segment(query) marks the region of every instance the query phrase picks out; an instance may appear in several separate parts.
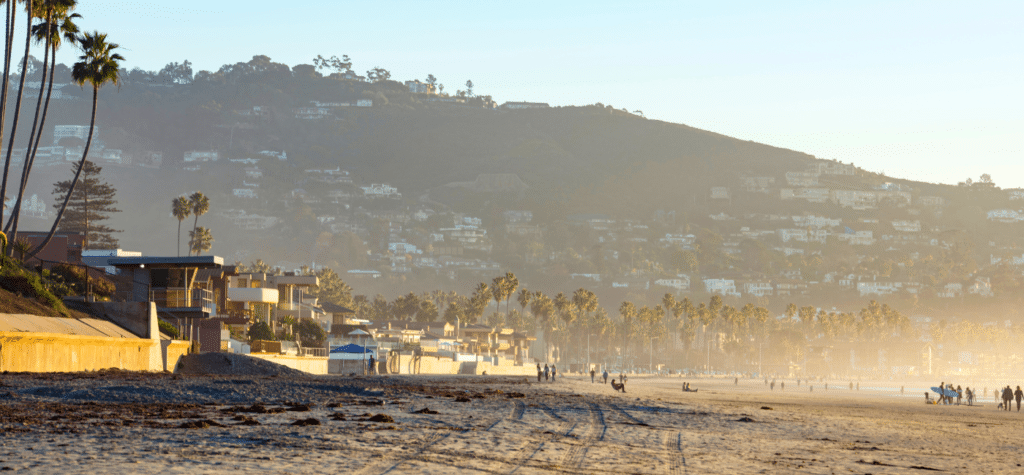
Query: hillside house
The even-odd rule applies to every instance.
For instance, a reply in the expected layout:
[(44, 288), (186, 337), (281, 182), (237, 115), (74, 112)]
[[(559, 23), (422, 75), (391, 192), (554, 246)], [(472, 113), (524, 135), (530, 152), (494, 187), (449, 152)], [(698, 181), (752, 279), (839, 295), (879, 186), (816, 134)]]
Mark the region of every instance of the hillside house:
[(899, 232), (914, 233), (921, 231), (921, 225), (920, 221), (916, 220), (895, 220), (891, 222), (891, 223), (895, 231)]
[(742, 187), (745, 191), (750, 192), (768, 193), (774, 185), (775, 181), (774, 177), (753, 176), (755, 177), (740, 177)]
[(772, 296), (774, 292), (774, 289), (770, 281), (766, 281), (753, 280), (751, 281), (747, 281), (742, 283), (743, 292), (749, 295), (760, 297), (765, 297)]
[[(85, 142), (89, 136), (89, 126), (85, 125), (55, 125), (53, 131), (53, 145), (60, 145), (60, 141), (65, 138), (77, 138)], [(98, 126), (94, 126), (92, 129), (92, 136), (95, 141), (98, 137)]]
[(852, 176), (856, 174), (856, 167), (852, 164), (844, 164), (840, 162), (816, 162), (810, 166), (810, 170), (817, 173), (827, 175), (841, 175)]
[(249, 199), (254, 199), (259, 198), (255, 189), (249, 188), (236, 188), (232, 190), (232, 195), (238, 198)]
[(963, 288), (962, 284), (958, 283), (948, 283), (941, 289), (937, 293), (938, 298), (957, 298), (963, 296)]
[(829, 199), (829, 190), (825, 188), (784, 188), (780, 190), (780, 200), (788, 200), (801, 199), (816, 203), (826, 203)]
[(719, 294), (725, 296), (735, 296), (739, 298), (740, 294), (736, 289), (735, 281), (731, 279), (704, 279), (703, 282), (705, 287), (705, 291), (712, 294)]
[(729, 189), (728, 187), (711, 187), (709, 197), (712, 199), (730, 199)]
[(654, 284), (658, 286), (668, 287), (674, 289), (678, 292), (684, 292), (690, 290), (690, 277), (684, 274), (678, 274), (676, 278), (668, 278), (655, 280)]
[(437, 93), (436, 87), (431, 84), (422, 82), (418, 80), (405, 81), (405, 86), (408, 87), (411, 93), (420, 94), (428, 94), (432, 95)]
[(872, 295), (882, 296), (894, 294), (898, 292), (902, 286), (897, 282), (884, 282), (869, 281), (865, 282), (857, 282), (857, 289), (861, 297)]
[(785, 174), (786, 181), (789, 186), (796, 187), (814, 187), (818, 186), (819, 173), (815, 171), (790, 171)]
[(387, 184), (372, 184), (368, 186), (359, 187), (362, 189), (364, 197), (371, 199), (383, 198), (400, 199), (402, 194), (397, 191), (397, 188)]
[(511, 110), (528, 109), (548, 108), (550, 107), (548, 103), (522, 102), (509, 102), (505, 102), (499, 108)]
[(212, 150), (194, 150), (185, 152), (183, 158), (185, 163), (204, 162), (216, 162), (219, 158), (219, 152)]

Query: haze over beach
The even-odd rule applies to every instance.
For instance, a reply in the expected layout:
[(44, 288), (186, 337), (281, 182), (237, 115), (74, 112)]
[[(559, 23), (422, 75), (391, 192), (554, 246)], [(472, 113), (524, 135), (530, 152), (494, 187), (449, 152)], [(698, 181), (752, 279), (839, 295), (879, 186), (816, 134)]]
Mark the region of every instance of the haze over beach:
[(183, 1), (174, 3), (77, 0), (30, 0), (0, 4), (8, 24), (0, 106), (0, 469), (38, 473), (297, 472), (380, 473), (1024, 473), (1010, 434), (1019, 425), (1024, 354), (1024, 180), (1021, 144), (1024, 68), (1017, 2), (785, 3), (526, 3), (313, 2), (302, 5)]

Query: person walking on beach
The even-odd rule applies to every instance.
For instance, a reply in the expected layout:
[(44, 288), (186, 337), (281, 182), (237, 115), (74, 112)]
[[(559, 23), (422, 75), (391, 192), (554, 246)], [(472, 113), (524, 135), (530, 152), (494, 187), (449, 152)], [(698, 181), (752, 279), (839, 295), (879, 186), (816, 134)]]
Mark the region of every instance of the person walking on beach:
[(785, 385), (783, 380), (780, 384), (780, 391), (784, 391)]
[(375, 361), (374, 357), (371, 355), (368, 360), (368, 374), (372, 375), (376, 374)]
[(938, 387), (940, 393), (937, 404), (944, 404), (945, 402), (945, 383), (942, 381)]
[(1016, 403), (1017, 407), (1017, 411), (1020, 412), (1021, 401), (1024, 396), (1024, 391), (1022, 391), (1020, 386), (1018, 385), (1015, 392), (1014, 391), (1014, 396)]
[(607, 369), (604, 369), (602, 374), (603, 378), (604, 384), (607, 384), (609, 375)]
[(1010, 409), (1010, 402), (1013, 398), (1013, 391), (1008, 384), (1003, 390), (1002, 393), (1003, 404), (1004, 410), (1009, 411)]
[(957, 398), (956, 405), (961, 405), (962, 396), (963, 396), (962, 390), (960, 386), (958, 385), (955, 390), (957, 394)]
[(596, 373), (595, 369), (592, 368), (590, 371), (590, 376), (592, 381), (592, 385), (595, 381), (595, 377)]
[(543, 373), (544, 371), (544, 380), (547, 381), (548, 381), (549, 377), (550, 369), (547, 364), (546, 365), (545, 363)]
[(540, 363), (537, 363), (537, 379), (540, 383), (543, 372), (541, 368)]
[(556, 377), (556, 373), (557, 371), (555, 365), (552, 365), (551, 368), (551, 381), (554, 382)]
[(773, 392), (775, 386), (775, 382), (773, 379), (770, 384), (770, 388)]

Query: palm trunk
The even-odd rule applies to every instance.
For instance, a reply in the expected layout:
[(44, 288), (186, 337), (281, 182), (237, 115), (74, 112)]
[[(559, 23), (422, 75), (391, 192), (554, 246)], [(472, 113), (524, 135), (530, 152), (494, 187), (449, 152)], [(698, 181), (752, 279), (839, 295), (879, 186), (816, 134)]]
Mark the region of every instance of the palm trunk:
[[(6, 158), (5, 171), (3, 179), (3, 184), (0, 188), (0, 197), (6, 192), (6, 187), (9, 164), (11, 160), (20, 112), (21, 101), (23, 96), (25, 79), (27, 75), (27, 71), (28, 61), (31, 43), (31, 22), (32, 0), (26, 0), (26, 9), (28, 17), (24, 57), (23, 62), (22, 72), (19, 79), (19, 90), (17, 96), (11, 131), (7, 151)], [(10, 219), (4, 229), (6, 234), (14, 220)], [(15, 210), (12, 209), (12, 219)], [(25, 157), (26, 161), (29, 158)]]
[(77, 170), (67, 194), (55, 220), (47, 236), (44, 240), (31, 254), (29, 258), (33, 257), (46, 247), (53, 238), (76, 186), (78, 182), (92, 142), (98, 99), (98, 87), (94, 85), (93, 102), (89, 133), (83, 155), (78, 165)]
[[(7, 1), (7, 7), (5, 21), (5, 35), (4, 68), (2, 86), (0, 89), (0, 143), (2, 143), (3, 133), (5, 125), (6, 114), (7, 94), (9, 86), (9, 76), (13, 41), (14, 21), (16, 17), (16, 11), (13, 7), (13, 1)], [(10, 159), (6, 159), (2, 179), (0, 182), (0, 225), (2, 225), (2, 202), (6, 200), (6, 187), (10, 163)]]
[[(26, 153), (22, 176), (17, 199), (12, 213), (11, 226), (12, 233), (16, 236), (19, 225), (21, 205), (23, 201), (29, 178), (42, 132), (45, 119), (45, 111), (43, 115), (43, 119), (40, 123), (40, 115), (43, 97), (42, 88), (46, 85), (50, 56), (52, 16), (52, 8), (47, 11), (47, 35), (40, 86), (40, 90), (30, 132), (28, 146)], [(48, 91), (46, 105), (49, 106), (49, 93)], [(50, 86), (52, 91), (52, 76)]]
[(177, 235), (177, 256), (180, 257), (180, 232), (181, 224), (182, 220), (179, 220), (178, 230)]

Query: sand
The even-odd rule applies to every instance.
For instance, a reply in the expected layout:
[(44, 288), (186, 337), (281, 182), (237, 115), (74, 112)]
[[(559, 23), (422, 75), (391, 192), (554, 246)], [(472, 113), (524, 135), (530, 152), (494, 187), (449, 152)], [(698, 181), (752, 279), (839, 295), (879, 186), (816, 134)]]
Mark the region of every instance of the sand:
[(681, 393), (681, 378), (630, 378), (625, 395), (581, 376), (560, 377), (557, 383), (541, 383), (521, 377), (467, 376), (338, 377), (169, 375), (108, 372), (54, 375), (12, 374), (0, 376), (0, 468), (39, 473), (219, 473), (239, 471), (357, 474), (412, 473), (722, 473), (1024, 473), (1018, 431), (1024, 421), (1023, 413), (997, 411), (991, 401), (975, 407), (925, 405), (923, 396), (893, 397), (899, 385), (861, 382), (862, 391), (839, 389), (846, 382), (832, 382), (828, 393), (816, 382), (814, 392), (787, 379), (786, 391), (770, 390), (759, 380), (689, 380), (698, 393)]

